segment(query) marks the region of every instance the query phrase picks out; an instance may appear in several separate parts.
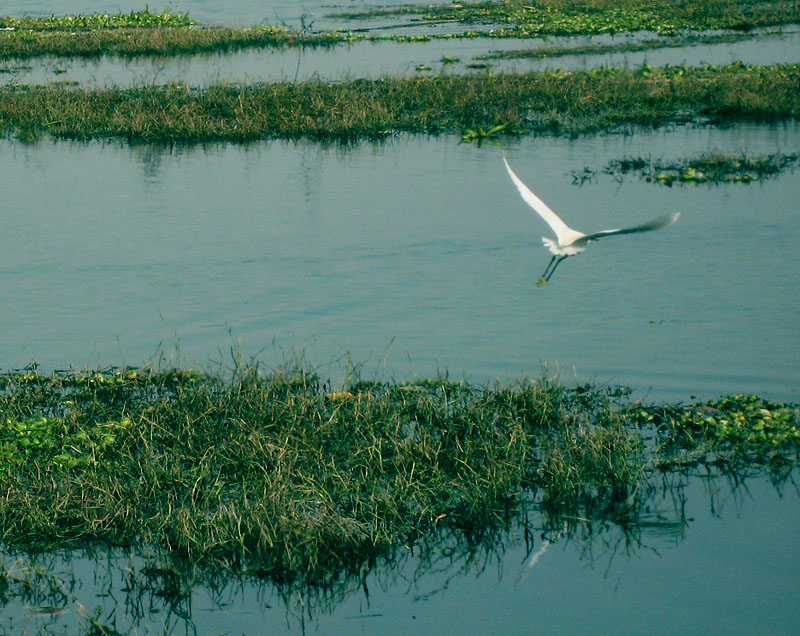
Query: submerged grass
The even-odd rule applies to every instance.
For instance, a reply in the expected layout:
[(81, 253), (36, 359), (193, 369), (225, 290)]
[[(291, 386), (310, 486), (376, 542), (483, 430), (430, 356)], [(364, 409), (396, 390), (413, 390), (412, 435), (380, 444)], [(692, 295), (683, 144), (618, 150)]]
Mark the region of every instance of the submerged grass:
[(396, 133), (447, 133), (505, 126), (505, 133), (539, 132), (568, 135), (633, 126), (657, 126), (679, 121), (771, 121), (800, 115), (800, 65), (750, 66), (735, 64), (726, 66), (652, 68), (646, 65), (637, 70), (598, 69), (574, 72), (558, 71), (490, 76), (430, 76), (401, 79), (352, 80), (335, 83), (319, 81), (254, 85), (220, 85), (202, 89), (178, 85), (124, 89), (84, 89), (55, 86), (8, 86), (0, 88), (0, 133), (34, 139), (46, 133), (59, 138), (82, 139), (118, 138), (161, 142), (246, 141), (270, 138), (336, 140), (379, 138)]
[(247, 572), (281, 583), (328, 584), (443, 530), (475, 537), (519, 514), (532, 492), (551, 514), (630, 523), (647, 504), (647, 482), (652, 475), (705, 463), (776, 470), (797, 465), (800, 436), (798, 408), (738, 395), (705, 406), (644, 408), (628, 402), (626, 390), (585, 387), (569, 389), (544, 381), (485, 388), (433, 379), (400, 384), (353, 380), (335, 392), (312, 371), (289, 366), (261, 376), (256, 369), (244, 369), (231, 378), (177, 369), (160, 372), (132, 370), (43, 375), (33, 372), (0, 375), (0, 540), (10, 549), (49, 549), (88, 543), (150, 549), (213, 572)]
[[(671, 48), (679, 48), (698, 45), (711, 45), (737, 42), (758, 36), (753, 33), (716, 33), (712, 34), (686, 34), (678, 36), (634, 42), (622, 42), (614, 44), (592, 44), (573, 46), (544, 46), (531, 49), (495, 51), (473, 58), (484, 60), (507, 59), (544, 59), (554, 57), (581, 55), (598, 55), (622, 52), (636, 52), (656, 49)], [(776, 31), (766, 35), (781, 35)], [(759, 33), (758, 37), (765, 36)]]

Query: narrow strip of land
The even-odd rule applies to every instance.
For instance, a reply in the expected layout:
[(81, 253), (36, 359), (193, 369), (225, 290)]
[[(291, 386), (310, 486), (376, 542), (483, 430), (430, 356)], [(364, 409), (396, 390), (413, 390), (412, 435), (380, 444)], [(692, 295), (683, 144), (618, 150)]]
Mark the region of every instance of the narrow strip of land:
[(245, 141), (272, 139), (358, 140), (379, 138), (396, 133), (448, 133), (504, 125), (503, 134), (544, 133), (569, 135), (634, 126), (658, 126), (680, 121), (734, 122), (739, 121), (772, 121), (800, 116), (800, 65), (753, 67), (736, 64), (718, 67), (615, 70), (607, 68), (576, 72), (561, 71), (489, 76), (440, 76), (400, 79), (354, 80), (337, 83), (318, 81), (256, 85), (220, 85), (200, 90), (181, 85), (124, 89), (77, 89), (55, 86), (34, 87), (16, 86), (0, 88), (0, 133), (34, 139), (42, 135), (81, 140), (122, 138), (133, 141), (164, 142)]

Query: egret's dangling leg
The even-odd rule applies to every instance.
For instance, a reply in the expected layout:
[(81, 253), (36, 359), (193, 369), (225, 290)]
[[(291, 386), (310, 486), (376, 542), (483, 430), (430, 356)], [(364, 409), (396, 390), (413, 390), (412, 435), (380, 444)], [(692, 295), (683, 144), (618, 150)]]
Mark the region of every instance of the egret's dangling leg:
[[(542, 276), (548, 280), (550, 280), (550, 278), (556, 270), (556, 268), (560, 262), (567, 258), (566, 254), (562, 254), (553, 257), (550, 261), (550, 264), (544, 272), (547, 276)], [(548, 268), (550, 271), (549, 275), (547, 272)], [(553, 266), (551, 270), (550, 266), (551, 264)], [(552, 262), (555, 261), (555, 263)]]
[(540, 279), (546, 279), (547, 275), (547, 274), (557, 257), (557, 255), (553, 255), (547, 266)]
[[(546, 277), (546, 279), (548, 282), (550, 278), (553, 274), (559, 263), (566, 259), (568, 255), (560, 255), (555, 262), (555, 263), (549, 273)], [(554, 259), (556, 258), (554, 255)]]
[(541, 286), (547, 283), (554, 272), (558, 264), (568, 256), (566, 255), (554, 255), (548, 265), (544, 272), (540, 278), (537, 283), (538, 286)]

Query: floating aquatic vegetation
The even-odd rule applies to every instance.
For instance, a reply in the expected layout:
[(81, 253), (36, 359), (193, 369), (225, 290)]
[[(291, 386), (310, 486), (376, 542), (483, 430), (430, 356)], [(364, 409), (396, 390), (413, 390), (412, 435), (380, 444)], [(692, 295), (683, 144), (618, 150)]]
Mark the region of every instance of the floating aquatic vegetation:
[[(794, 168), (800, 160), (800, 153), (776, 153), (768, 155), (755, 155), (741, 152), (737, 153), (724, 153), (716, 151), (702, 154), (696, 157), (677, 160), (653, 159), (649, 157), (628, 157), (621, 159), (611, 160), (600, 172), (620, 178), (625, 175), (635, 174), (649, 182), (670, 186), (677, 184), (724, 183), (747, 183), (763, 180)], [(593, 178), (598, 172), (587, 167), (580, 171), (574, 171), (572, 175), (574, 183), (582, 183)]]
[(97, 13), (85, 15), (79, 14), (75, 15), (42, 17), (0, 17), (0, 29), (9, 30), (56, 31), (94, 30), (101, 29), (137, 28), (148, 28), (170, 26), (190, 26), (194, 23), (187, 14), (173, 14), (168, 12), (154, 13), (147, 9), (143, 11), (131, 11), (130, 13), (108, 14)]
[(20, 58), (47, 55), (74, 56), (121, 55), (177, 55), (248, 48), (296, 46), (328, 46), (359, 41), (425, 42), (434, 39), (489, 37), (536, 37), (549, 34), (568, 35), (648, 31), (674, 35), (686, 31), (733, 29), (748, 31), (759, 27), (800, 22), (800, 12), (796, 4), (724, 0), (709, 5), (705, 0), (685, 0), (680, 3), (654, 3), (643, 0), (628, 0), (624, 2), (574, 0), (566, 2), (554, 0), (533, 5), (515, 0), (425, 7), (400, 7), (370, 12), (366, 15), (338, 14), (343, 20), (382, 15), (416, 14), (422, 23), (457, 22), (473, 26), (488, 23), (494, 28), (468, 29), (461, 33), (406, 34), (366, 33), (357, 29), (311, 32), (306, 29), (292, 30), (280, 25), (260, 25), (244, 29), (196, 25), (187, 14), (152, 13), (148, 10), (116, 15), (94, 14), (44, 18), (0, 18), (0, 57)]
[(388, 8), (364, 12), (337, 13), (330, 16), (355, 20), (378, 17), (415, 14), (418, 20), (427, 22), (452, 21), (475, 25), (509, 25), (493, 29), (487, 34), (496, 37), (526, 37), (542, 35), (566, 35), (652, 31), (664, 33), (674, 33), (684, 30), (736, 29), (745, 30), (800, 21), (800, 10), (796, 3), (782, 3), (746, 0), (721, 0), (711, 3), (704, 0), (684, 0), (680, 2), (653, 2), (646, 0), (543, 0), (539, 2), (528, 2), (524, 0), (498, 0), (484, 2), (443, 4), (429, 6)]
[(798, 457), (784, 455), (786, 448), (797, 448), (800, 443), (800, 422), (798, 408), (773, 403), (754, 395), (734, 395), (715, 401), (680, 409), (657, 409), (643, 410), (642, 414), (647, 421), (654, 423), (662, 430), (660, 467), (665, 470), (680, 466), (695, 466), (699, 464), (733, 470), (757, 466), (798, 465)]
[(515, 134), (515, 131), (509, 129), (508, 124), (500, 124), (490, 127), (487, 131), (482, 128), (465, 130), (461, 135), (461, 141), (467, 143), (477, 143), (479, 146), (483, 141), (490, 140), (495, 140), (504, 134)]

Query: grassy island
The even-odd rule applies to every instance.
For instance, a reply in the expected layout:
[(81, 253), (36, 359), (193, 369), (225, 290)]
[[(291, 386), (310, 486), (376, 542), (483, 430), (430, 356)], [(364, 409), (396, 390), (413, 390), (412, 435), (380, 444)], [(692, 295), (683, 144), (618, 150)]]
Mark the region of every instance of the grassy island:
[(133, 369), (43, 375), (33, 371), (4, 374), (0, 379), (0, 540), (13, 549), (50, 549), (89, 543), (152, 549), (214, 571), (259, 573), (272, 580), (320, 584), (443, 530), (475, 536), (509, 522), (533, 497), (553, 518), (594, 519), (634, 525), (647, 519), (654, 485), (666, 474), (706, 467), (724, 471), (784, 475), (797, 465), (800, 446), (800, 411), (796, 406), (774, 404), (753, 396), (732, 396), (707, 404), (647, 406), (631, 401), (625, 388), (565, 387), (546, 381), (479, 387), (436, 379), (397, 384), (353, 379), (335, 389), (311, 371), (289, 366), (263, 375), (251, 367), (230, 378), (180, 369), (157, 372)]

